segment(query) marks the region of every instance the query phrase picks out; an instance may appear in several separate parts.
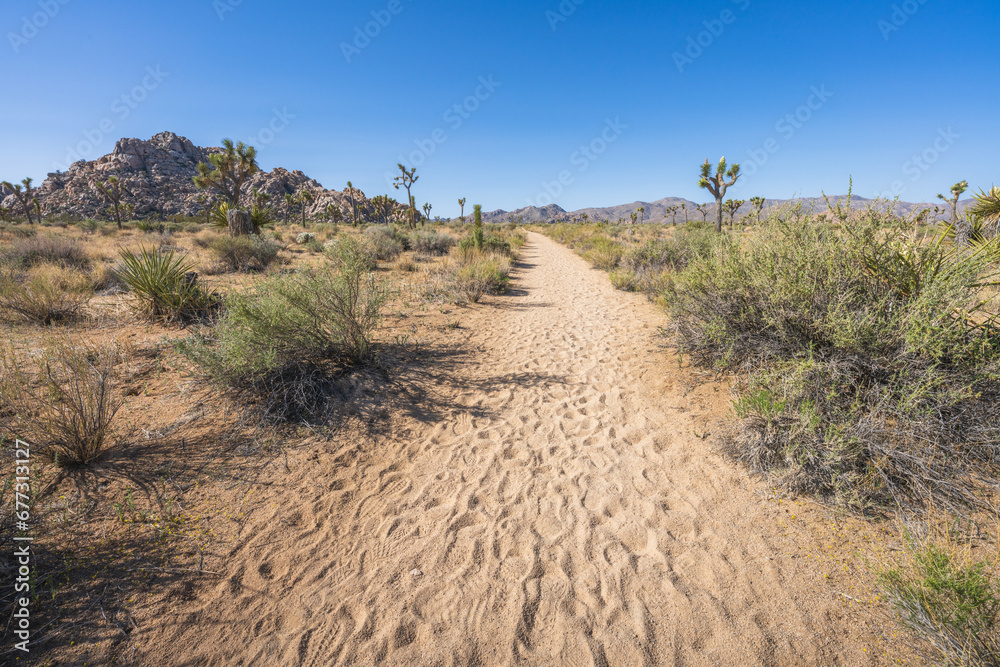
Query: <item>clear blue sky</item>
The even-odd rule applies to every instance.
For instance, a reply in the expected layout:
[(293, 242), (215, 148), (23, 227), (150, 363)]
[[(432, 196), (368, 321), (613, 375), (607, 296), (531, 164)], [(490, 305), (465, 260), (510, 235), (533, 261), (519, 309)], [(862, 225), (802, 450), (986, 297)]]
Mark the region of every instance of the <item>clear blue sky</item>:
[(168, 3), (127, 0), (4, 0), (0, 15), (4, 100), (0, 110), (0, 179), (43, 178), (77, 146), (88, 160), (110, 152), (119, 136), (146, 138), (169, 129), (201, 145), (218, 145), (223, 137), (256, 142), (262, 167), (300, 169), (330, 188), (341, 189), (349, 178), (369, 195), (394, 192), (385, 180), (401, 157), (419, 162), (416, 199), (434, 204), (433, 214), (457, 215), (459, 196), (490, 210), (548, 202), (546, 187), (566, 210), (680, 196), (704, 202), (708, 195), (695, 186), (698, 163), (725, 155), (753, 174), (730, 192), (739, 198), (843, 193), (852, 174), (856, 193), (869, 197), (896, 189), (906, 201), (925, 201), (964, 178), (976, 189), (1000, 181), (997, 75), (1000, 71), (1000, 8), (994, 0), (843, 1), (832, 3), (750, 0), (624, 3), (595, 0), (479, 3), (424, 0), (363, 0), (352, 2), (177, 0)]

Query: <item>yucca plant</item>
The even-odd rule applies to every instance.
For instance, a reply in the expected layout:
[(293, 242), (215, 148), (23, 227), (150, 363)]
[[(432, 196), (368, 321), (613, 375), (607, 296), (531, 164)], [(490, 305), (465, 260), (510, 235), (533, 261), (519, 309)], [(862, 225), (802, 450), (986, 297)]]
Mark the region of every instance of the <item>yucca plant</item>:
[(218, 300), (214, 291), (203, 290), (197, 283), (196, 276), (190, 276), (193, 266), (171, 252), (161, 253), (141, 247), (138, 254), (126, 249), (119, 251), (123, 266), (118, 272), (122, 281), (138, 299), (140, 312), (151, 319), (169, 322), (188, 320), (202, 316), (214, 308)]
[[(1000, 262), (1000, 242), (995, 235), (990, 233), (984, 219), (966, 211), (966, 223), (968, 230), (968, 243), (974, 248), (990, 244), (996, 260)], [(955, 225), (950, 223), (942, 223), (942, 235), (951, 242), (955, 242), (957, 230)]]
[[(254, 205), (250, 208), (251, 222), (253, 225), (255, 234), (260, 234), (262, 227), (272, 224), (274, 220), (271, 209), (269, 208)], [(222, 201), (212, 208), (209, 217), (211, 224), (216, 227), (224, 229), (228, 228), (228, 220), (227, 215), (230, 210), (237, 208), (228, 201)]]
[(986, 227), (996, 227), (1000, 226), (1000, 187), (994, 186), (988, 191), (982, 191), (978, 194), (974, 195), (975, 202), (970, 209), (972, 214), (982, 218), (983, 222)]

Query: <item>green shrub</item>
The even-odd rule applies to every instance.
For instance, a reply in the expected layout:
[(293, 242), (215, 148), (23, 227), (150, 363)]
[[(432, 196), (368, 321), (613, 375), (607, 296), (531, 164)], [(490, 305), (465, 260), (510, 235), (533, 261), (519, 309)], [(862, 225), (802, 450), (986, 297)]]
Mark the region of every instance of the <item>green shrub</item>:
[(265, 271), (277, 258), (282, 246), (257, 235), (235, 237), (220, 235), (209, 242), (208, 246), (213, 253), (220, 269), (224, 271), (243, 272), (248, 273)]
[(119, 277), (138, 300), (138, 312), (151, 319), (167, 322), (185, 321), (202, 317), (216, 307), (218, 301), (214, 292), (204, 290), (199, 286), (192, 266), (170, 252), (163, 254), (141, 248), (138, 255), (125, 248), (120, 251), (122, 265), (118, 271)]
[(878, 571), (878, 582), (886, 597), (897, 613), (901, 624), (911, 632), (917, 652), (936, 664), (981, 666), (1000, 665), (1000, 590), (990, 571), (990, 563), (960, 556), (952, 543), (918, 538), (912, 533), (906, 533), (905, 562)]
[(191, 340), (181, 344), (181, 350), (202, 366), (212, 379), (231, 388), (252, 394), (261, 399), (267, 414), (283, 420), (317, 417), (330, 394), (332, 378), (344, 367), (371, 362), (376, 358), (372, 336), (380, 321), (389, 293), (385, 285), (371, 273), (365, 251), (353, 239), (343, 239), (332, 251), (333, 259), (325, 268), (268, 277), (255, 290), (227, 297), (226, 308), (210, 337)]
[(596, 268), (603, 270), (610, 271), (618, 267), (618, 265), (624, 254), (624, 248), (622, 244), (603, 235), (599, 235), (592, 238), (588, 241), (588, 247), (582, 254), (583, 258)]
[(405, 249), (405, 237), (394, 228), (379, 225), (368, 227), (364, 233), (364, 245), (373, 258), (379, 261), (394, 261)]
[(0, 251), (0, 263), (15, 269), (27, 269), (45, 263), (68, 267), (83, 269), (89, 266), (90, 260), (83, 248), (77, 243), (69, 239), (49, 234), (43, 234), (17, 239), (7, 247)]
[(413, 250), (424, 255), (446, 255), (457, 242), (453, 236), (432, 231), (421, 231), (413, 234), (410, 239), (410, 244)]
[(478, 244), (475, 235), (464, 238), (458, 245), (458, 246), (463, 253), (474, 251), (497, 255), (502, 255), (513, 258), (514, 254), (511, 245), (507, 240), (500, 236), (492, 234), (483, 235)]
[(629, 292), (636, 292), (641, 291), (642, 287), (637, 275), (633, 271), (625, 269), (618, 269), (610, 272), (609, 277), (613, 286), (619, 290)]
[[(976, 503), (975, 481), (1000, 464), (1000, 422), (993, 417), (1000, 397), (1000, 332), (979, 297), (991, 273), (985, 252), (959, 253), (939, 243), (922, 244), (904, 235), (903, 222), (871, 214), (839, 233), (822, 224), (767, 221), (747, 237), (722, 237), (709, 255), (693, 258), (685, 269), (669, 279), (663, 297), (671, 316), (669, 329), (674, 343), (699, 363), (738, 373), (740, 423), (726, 443), (732, 452), (754, 470), (781, 472), (781, 483), (795, 493), (813, 493), (863, 510), (899, 502)], [(757, 409), (741, 400), (767, 394), (781, 411)]]
[(47, 346), (27, 364), (19, 360), (11, 347), (0, 348), (0, 411), (13, 415), (11, 427), (17, 437), (30, 443), (59, 465), (86, 464), (97, 458), (114, 436), (113, 420), (125, 401), (113, 393), (120, 380), (117, 368), (124, 358), (118, 346), (73, 348), (67, 341)]

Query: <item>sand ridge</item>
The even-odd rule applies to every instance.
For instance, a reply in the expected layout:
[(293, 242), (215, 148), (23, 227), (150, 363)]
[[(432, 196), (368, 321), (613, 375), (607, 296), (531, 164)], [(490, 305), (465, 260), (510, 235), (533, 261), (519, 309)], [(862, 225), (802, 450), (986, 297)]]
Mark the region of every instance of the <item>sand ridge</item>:
[(640, 296), (614, 291), (607, 279), (565, 248), (531, 233), (510, 293), (479, 310), (466, 330), (472, 361), (460, 370), (476, 381), (448, 396), (455, 409), (435, 423), (418, 423), (384, 439), (377, 454), (336, 466), (336, 452), (323, 456), (307, 474), (295, 469), (276, 502), (256, 508), (220, 579), (201, 586), (136, 635), (140, 658), (147, 664), (277, 665), (863, 665), (877, 662), (841, 601), (823, 584), (823, 575), (785, 552), (788, 541), (761, 500), (757, 483), (712, 451), (704, 437), (704, 415), (726, 404), (722, 393), (695, 399), (655, 340), (664, 313)]

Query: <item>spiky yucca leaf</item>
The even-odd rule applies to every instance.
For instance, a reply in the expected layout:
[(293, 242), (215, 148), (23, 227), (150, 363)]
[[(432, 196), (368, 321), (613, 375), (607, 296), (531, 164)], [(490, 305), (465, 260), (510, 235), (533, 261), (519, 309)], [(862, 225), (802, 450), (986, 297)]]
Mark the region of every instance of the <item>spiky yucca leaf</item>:
[(988, 191), (982, 191), (978, 194), (974, 195), (975, 203), (970, 209), (971, 213), (981, 218), (986, 226), (997, 227), (1000, 223), (1000, 187), (994, 186)]
[(194, 267), (172, 252), (161, 253), (141, 247), (138, 254), (126, 249), (119, 251), (123, 266), (118, 272), (121, 279), (139, 300), (139, 310), (149, 318), (169, 322), (190, 319), (200, 316), (211, 310), (217, 302), (215, 292), (202, 290), (195, 280), (188, 279), (187, 275)]

